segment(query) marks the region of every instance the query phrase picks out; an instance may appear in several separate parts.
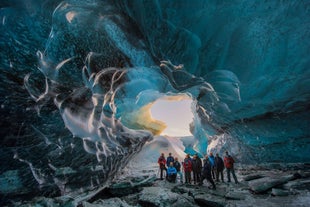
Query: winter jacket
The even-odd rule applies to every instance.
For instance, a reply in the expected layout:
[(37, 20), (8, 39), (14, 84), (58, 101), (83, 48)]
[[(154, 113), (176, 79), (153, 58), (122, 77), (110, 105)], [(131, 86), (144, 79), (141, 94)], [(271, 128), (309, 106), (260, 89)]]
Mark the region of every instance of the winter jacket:
[(224, 157), (224, 161), (225, 167), (229, 169), (233, 168), (233, 165), (235, 161), (234, 160), (229, 154), (228, 156), (226, 156)]
[(215, 166), (215, 159), (213, 155), (211, 156), (209, 156), (209, 160), (212, 168), (213, 167)]
[(200, 158), (195, 158), (197, 159), (192, 159), (192, 170), (195, 172), (200, 172), (202, 168), (202, 162)]
[(168, 156), (166, 162), (167, 166), (169, 167), (170, 166), (170, 162), (174, 162), (174, 158), (172, 156)]
[(174, 161), (174, 166), (176, 169), (178, 173), (181, 169), (181, 165), (178, 161)]
[(185, 158), (183, 163), (183, 167), (185, 172), (191, 172), (192, 170), (192, 163), (190, 158)]
[(178, 173), (177, 172), (176, 168), (172, 166), (169, 166), (167, 170), (167, 174), (170, 175)]
[(222, 158), (221, 157), (217, 157), (216, 155), (215, 160), (215, 168), (219, 171), (223, 171), (224, 169), (224, 163)]
[(211, 163), (209, 159), (207, 160), (205, 160), (202, 173), (204, 176), (205, 177), (211, 177), (211, 166), (212, 168)]
[(166, 162), (166, 161), (165, 157), (161, 156), (158, 158), (158, 163), (160, 167), (161, 168), (165, 168)]

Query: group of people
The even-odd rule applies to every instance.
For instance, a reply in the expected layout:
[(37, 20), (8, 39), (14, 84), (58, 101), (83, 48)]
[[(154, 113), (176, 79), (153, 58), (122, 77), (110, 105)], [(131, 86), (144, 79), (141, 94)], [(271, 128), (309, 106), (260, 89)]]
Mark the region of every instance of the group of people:
[(160, 172), (160, 179), (163, 180), (164, 170), (166, 173), (166, 179), (170, 182), (176, 182), (177, 175), (181, 176), (180, 177), (180, 182), (183, 183), (183, 174), (181, 169), (182, 167), (185, 175), (185, 183), (191, 184), (193, 177), (194, 184), (202, 185), (204, 180), (205, 179), (211, 183), (214, 189), (216, 189), (214, 179), (218, 182), (220, 177), (222, 182), (224, 182), (223, 172), (226, 167), (227, 174), (227, 181), (231, 183), (231, 173), (233, 177), (236, 184), (238, 183), (237, 177), (236, 177), (234, 169), (234, 160), (232, 156), (226, 150), (224, 160), (220, 157), (218, 153), (214, 156), (212, 152), (208, 155), (206, 155), (202, 162), (197, 153), (191, 158), (189, 154), (187, 154), (182, 164), (179, 162), (177, 157), (173, 157), (171, 152), (166, 159), (163, 152), (158, 159), (159, 168)]

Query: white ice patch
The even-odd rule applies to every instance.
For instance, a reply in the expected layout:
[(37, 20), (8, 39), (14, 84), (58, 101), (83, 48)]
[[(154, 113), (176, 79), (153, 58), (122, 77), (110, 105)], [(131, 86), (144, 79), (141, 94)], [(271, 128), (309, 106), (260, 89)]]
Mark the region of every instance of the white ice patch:
[(71, 11), (67, 13), (66, 14), (66, 18), (69, 23), (72, 23), (72, 21), (76, 15), (76, 13)]
[(184, 152), (185, 148), (180, 138), (176, 137), (156, 136), (152, 141), (145, 144), (142, 149), (141, 152), (134, 157), (123, 170), (120, 178), (124, 178), (129, 176), (133, 176), (137, 177), (146, 175), (157, 174), (158, 168), (157, 160), (161, 153), (164, 153), (166, 158), (170, 152), (173, 157), (178, 157), (179, 163), (184, 159), (186, 155)]

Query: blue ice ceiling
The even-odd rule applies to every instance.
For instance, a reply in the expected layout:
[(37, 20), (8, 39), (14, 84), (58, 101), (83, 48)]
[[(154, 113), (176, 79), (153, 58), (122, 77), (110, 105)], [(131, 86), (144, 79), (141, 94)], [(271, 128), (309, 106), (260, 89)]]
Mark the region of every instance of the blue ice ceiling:
[(76, 192), (79, 185), (88, 190), (109, 181), (147, 141), (151, 140), (157, 129), (155, 123), (146, 124), (137, 121), (147, 105), (162, 97), (188, 94), (196, 104), (193, 108), (194, 119), (190, 129), (196, 140), (195, 147), (204, 155), (209, 143), (209, 150), (233, 150), (241, 161), (247, 163), (270, 162), (288, 162), (300, 162), (309, 161), (310, 145), (309, 141), (310, 55), (310, 5), (308, 1), (248, 1), (244, 0), (228, 1), (144, 1), (132, 0), (106, 1), (102, 0), (36, 1), (13, 0), (0, 2), (1, 33), (0, 38), (1, 56), (0, 67), (1, 85), (0, 89), (1, 113), (1, 174), (16, 172), (23, 176), (21, 184), (28, 192), (38, 187), (55, 188), (62, 194)]

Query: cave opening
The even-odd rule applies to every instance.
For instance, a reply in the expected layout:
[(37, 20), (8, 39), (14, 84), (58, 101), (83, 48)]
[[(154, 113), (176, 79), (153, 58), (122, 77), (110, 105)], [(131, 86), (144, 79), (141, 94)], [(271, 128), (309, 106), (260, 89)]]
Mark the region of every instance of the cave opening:
[(177, 137), (192, 136), (190, 129), (190, 123), (193, 122), (193, 118), (194, 118), (192, 110), (193, 100), (188, 95), (182, 94), (183, 95), (167, 96), (163, 97), (155, 101), (152, 105), (151, 110), (150, 108), (152, 118), (160, 121), (166, 124), (166, 128), (159, 134), (173, 137)]

